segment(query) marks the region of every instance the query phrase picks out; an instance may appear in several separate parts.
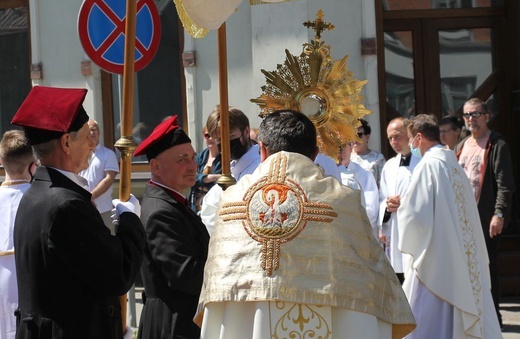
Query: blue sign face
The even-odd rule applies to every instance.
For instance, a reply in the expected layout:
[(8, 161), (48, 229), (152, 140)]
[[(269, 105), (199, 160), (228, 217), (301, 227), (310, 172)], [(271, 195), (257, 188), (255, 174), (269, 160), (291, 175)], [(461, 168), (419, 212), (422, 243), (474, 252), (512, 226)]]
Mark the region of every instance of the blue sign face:
[[(124, 66), (125, 29), (126, 21), (126, 2), (119, 0), (86, 0), (81, 8), (78, 25), (80, 39), (87, 55), (102, 68), (112, 73), (122, 73)], [(138, 71), (148, 64), (154, 56), (159, 44), (160, 36), (160, 17), (153, 0), (142, 0), (137, 2), (136, 21), (135, 54), (135, 70)]]

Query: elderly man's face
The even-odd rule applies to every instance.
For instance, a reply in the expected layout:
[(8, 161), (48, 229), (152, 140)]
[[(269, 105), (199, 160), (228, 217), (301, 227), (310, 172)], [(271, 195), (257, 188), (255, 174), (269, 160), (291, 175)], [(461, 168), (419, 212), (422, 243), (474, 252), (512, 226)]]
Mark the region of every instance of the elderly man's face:
[(77, 138), (73, 140), (72, 136), (68, 141), (68, 145), (70, 152), (69, 157), (69, 161), (70, 171), (76, 174), (89, 167), (89, 160), (92, 152), (94, 148), (89, 140), (89, 133), (90, 135), (89, 127), (86, 122), (81, 129), (77, 133)]
[(88, 121), (89, 131), (89, 137), (90, 141), (93, 145), (95, 147), (99, 144), (100, 134), (100, 132), (99, 127), (95, 121), (91, 120)]
[(175, 190), (181, 193), (195, 184), (197, 172), (197, 165), (195, 161), (196, 153), (190, 143), (183, 143), (185, 144), (176, 145), (162, 152), (155, 158), (150, 161), (151, 168), (154, 180)]

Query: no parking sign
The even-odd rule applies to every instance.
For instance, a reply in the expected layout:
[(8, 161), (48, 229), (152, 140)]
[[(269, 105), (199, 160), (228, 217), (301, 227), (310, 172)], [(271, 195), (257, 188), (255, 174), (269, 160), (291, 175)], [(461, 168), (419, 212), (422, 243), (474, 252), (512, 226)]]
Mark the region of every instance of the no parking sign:
[[(78, 20), (78, 30), (81, 43), (87, 55), (101, 68), (112, 73), (123, 74), (124, 64), (125, 27), (126, 19), (126, 1), (116, 0), (85, 0), (81, 7)], [(152, 60), (159, 46), (161, 30), (160, 17), (156, 6), (153, 0), (137, 0), (136, 22), (135, 57), (135, 72), (141, 70)]]

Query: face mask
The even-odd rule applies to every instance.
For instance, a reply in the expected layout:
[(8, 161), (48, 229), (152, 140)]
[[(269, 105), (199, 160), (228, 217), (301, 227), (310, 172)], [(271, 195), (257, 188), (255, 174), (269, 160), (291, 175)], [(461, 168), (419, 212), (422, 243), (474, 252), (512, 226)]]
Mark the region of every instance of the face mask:
[(241, 158), (247, 151), (248, 149), (247, 145), (243, 145), (240, 139), (240, 137), (230, 140), (230, 156), (231, 160), (237, 160)]
[(409, 146), (410, 146), (410, 149), (413, 156), (420, 158), (422, 157), (421, 153), (419, 148), (415, 148), (414, 149), (413, 144), (417, 137), (417, 134), (416, 136), (412, 141)]

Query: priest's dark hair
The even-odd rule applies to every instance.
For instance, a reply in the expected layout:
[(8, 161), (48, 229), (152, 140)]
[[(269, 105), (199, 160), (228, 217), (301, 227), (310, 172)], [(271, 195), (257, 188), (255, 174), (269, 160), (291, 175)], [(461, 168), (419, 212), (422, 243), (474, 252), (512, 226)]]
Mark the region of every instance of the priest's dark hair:
[(425, 138), (430, 141), (440, 142), (440, 133), (438, 124), (436, 116), (429, 114), (420, 114), (408, 121), (407, 128), (413, 136), (416, 136), (419, 132)]
[(292, 110), (279, 110), (267, 115), (261, 123), (257, 137), (258, 142), (261, 142), (265, 147), (269, 155), (282, 151), (298, 153), (313, 159), (316, 155), (317, 143), (317, 139), (316, 128), (310, 119), (304, 114), (300, 112)]

